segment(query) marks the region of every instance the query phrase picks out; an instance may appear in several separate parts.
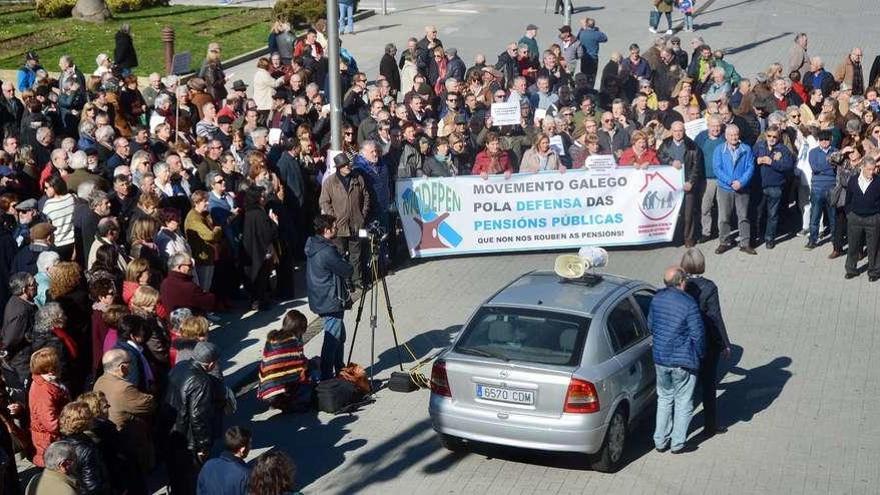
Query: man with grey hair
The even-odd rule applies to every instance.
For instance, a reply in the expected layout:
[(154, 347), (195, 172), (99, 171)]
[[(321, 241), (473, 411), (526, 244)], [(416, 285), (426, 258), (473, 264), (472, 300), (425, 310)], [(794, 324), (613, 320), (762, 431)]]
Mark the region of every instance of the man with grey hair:
[(379, 74), (389, 82), (391, 87), (392, 95), (396, 96), (401, 87), (400, 75), (400, 71), (396, 62), (395, 57), (397, 53), (397, 48), (392, 42), (385, 45), (384, 54), (380, 62), (379, 70)]
[(753, 256), (758, 253), (750, 246), (751, 232), (751, 221), (748, 215), (750, 196), (750, 185), (755, 169), (755, 160), (751, 147), (741, 141), (739, 128), (734, 124), (729, 124), (725, 130), (725, 143), (720, 145), (715, 149), (713, 159), (714, 170), (717, 178), (717, 192), (719, 235), (719, 244), (715, 254), (722, 254), (734, 246), (728, 238), (731, 232), (730, 219), (735, 207), (739, 225), (740, 251)]
[(61, 71), (59, 78), (59, 87), (65, 88), (68, 81), (75, 81), (79, 86), (79, 92), (82, 98), (82, 101), (86, 101), (86, 83), (84, 75), (76, 66), (72, 57), (68, 55), (62, 55), (59, 60), (59, 67)]
[(73, 444), (64, 440), (59, 440), (49, 445), (44, 452), (45, 469), (29, 482), (26, 492), (33, 495), (76, 495), (80, 493), (75, 475), (77, 457), (75, 448)]
[(127, 265), (126, 257), (119, 243), (119, 239), (121, 234), (121, 227), (117, 219), (114, 217), (107, 216), (99, 220), (94, 241), (90, 248), (87, 260), (87, 268), (90, 269), (95, 262), (98, 248), (104, 245), (110, 245), (116, 247), (117, 251), (117, 265), (122, 272), (125, 272)]
[(801, 76), (805, 76), (810, 66), (810, 58), (807, 52), (808, 38), (806, 33), (799, 33), (794, 37), (794, 42), (789, 52), (787, 69), (789, 73), (795, 71), (799, 72)]
[(693, 393), (696, 382), (696, 376), (705, 353), (705, 330), (698, 303), (686, 291), (687, 275), (682, 268), (675, 266), (666, 269), (664, 273), (665, 288), (657, 292), (650, 304), (648, 323), (654, 338), (653, 355), (656, 371), (657, 410), (654, 437), (655, 449), (661, 452), (670, 449), (673, 454), (686, 452), (685, 442), (693, 408)]
[(193, 350), (191, 360), (177, 363), (169, 374), (168, 388), (163, 401), (163, 414), (166, 424), (172, 424), (169, 436), (167, 455), (168, 459), (169, 483), (173, 493), (195, 493), (196, 478), (201, 467), (207, 459), (213, 443), (220, 435), (221, 419), (226, 401), (223, 395), (224, 389), (210, 373), (217, 366), (219, 359), (219, 350), (216, 345), (208, 342), (198, 342)]
[(44, 171), (41, 177), (45, 174), (45, 177), (42, 182), (44, 183), (51, 175), (59, 175), (63, 178), (66, 178), (68, 174), (68, 152), (61, 148), (57, 148), (51, 151), (50, 158), (51, 168)]
[(371, 140), (367, 140), (362, 143), (359, 154), (353, 160), (355, 172), (362, 174), (366, 182), (371, 200), (375, 206), (374, 212), (381, 225), (387, 230), (389, 226), (389, 211), (392, 200), (391, 195), (391, 173), (389, 167), (380, 157), (380, 150), (376, 142)]
[(33, 328), (37, 308), (34, 301), (37, 291), (37, 285), (33, 275), (25, 272), (18, 272), (13, 275), (8, 282), (11, 297), (4, 308), (3, 323), (0, 333), (0, 342), (6, 354), (6, 360), (15, 371), (21, 384), (26, 384), (30, 378), (29, 364), (32, 347), (30, 335)]
[(104, 176), (109, 180), (114, 176), (114, 171), (117, 167), (125, 165), (126, 166), (130, 164), (131, 150), (129, 139), (119, 136), (113, 142), (114, 153), (106, 160), (106, 164), (104, 172)]
[(813, 89), (821, 89), (824, 97), (829, 97), (836, 86), (833, 75), (824, 68), (824, 62), (820, 56), (814, 56), (809, 59), (809, 71), (802, 78), (805, 93), (810, 94)]
[(217, 302), (214, 294), (205, 291), (192, 279), (195, 272), (192, 257), (186, 253), (178, 253), (170, 257), (168, 264), (168, 274), (161, 284), (160, 289), (160, 301), (170, 311), (183, 307), (189, 308), (202, 314), (214, 311)]

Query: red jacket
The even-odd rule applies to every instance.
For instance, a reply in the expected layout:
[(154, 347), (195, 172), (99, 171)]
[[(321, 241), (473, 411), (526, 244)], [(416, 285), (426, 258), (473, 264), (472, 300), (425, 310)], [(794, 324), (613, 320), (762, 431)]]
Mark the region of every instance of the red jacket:
[(210, 312), (214, 310), (216, 303), (214, 295), (203, 290), (196, 284), (192, 280), (192, 276), (183, 274), (172, 270), (162, 282), (160, 288), (160, 303), (170, 312), (181, 307), (185, 307), (197, 312)]
[(476, 154), (474, 165), (472, 171), (472, 175), (479, 175), (485, 171), (489, 175), (503, 173), (508, 171), (513, 172), (510, 162), (509, 152), (501, 150), (493, 162), (493, 157), (489, 154), (487, 150), (483, 150)]
[[(293, 56), (295, 58), (299, 58), (305, 55), (312, 57), (312, 46), (306, 44), (304, 38), (302, 38), (295, 43)], [(320, 59), (323, 55), (323, 48), (320, 43), (316, 41), (313, 46), (318, 56), (313, 58)]]
[(67, 390), (58, 384), (46, 380), (40, 375), (33, 375), (33, 380), (29, 392), (29, 400), (31, 431), (32, 440), (36, 451), (33, 463), (39, 467), (45, 467), (43, 456), (46, 448), (55, 441), (61, 439), (59, 419), (62, 408), (70, 400)]
[(651, 148), (647, 148), (641, 156), (637, 157), (632, 146), (623, 151), (618, 161), (618, 165), (624, 166), (633, 165), (660, 165), (659, 158), (655, 150)]

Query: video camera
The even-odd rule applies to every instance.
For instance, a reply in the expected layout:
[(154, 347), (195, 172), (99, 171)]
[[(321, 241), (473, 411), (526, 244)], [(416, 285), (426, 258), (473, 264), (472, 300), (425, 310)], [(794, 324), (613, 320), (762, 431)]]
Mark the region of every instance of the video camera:
[(369, 239), (371, 243), (377, 243), (386, 241), (389, 237), (389, 233), (386, 229), (382, 227), (377, 219), (361, 228), (358, 233), (359, 238), (364, 239)]

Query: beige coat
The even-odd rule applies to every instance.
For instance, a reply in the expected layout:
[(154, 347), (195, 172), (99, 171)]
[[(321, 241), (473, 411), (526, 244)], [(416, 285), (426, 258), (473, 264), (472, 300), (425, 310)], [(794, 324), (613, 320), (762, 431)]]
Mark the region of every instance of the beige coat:
[(35, 495), (76, 495), (80, 492), (77, 489), (77, 484), (75, 479), (60, 472), (46, 469), (34, 482), (37, 488), (32, 492), (28, 489), (26, 493), (32, 493)]
[(369, 190), (365, 185), (364, 177), (353, 171), (352, 176), (347, 192), (338, 174), (334, 173), (324, 181), (319, 201), (322, 212), (336, 217), (337, 235), (341, 237), (357, 237), (359, 229), (363, 227), (365, 218), (369, 215), (371, 200)]
[(123, 379), (108, 373), (103, 373), (97, 380), (94, 386), (94, 391), (104, 393), (110, 406), (109, 418), (117, 427), (120, 432), (124, 450), (135, 458), (143, 472), (150, 472), (153, 466), (154, 454), (150, 422), (152, 414), (156, 407), (156, 402), (152, 395), (141, 392), (132, 384)]
[(273, 78), (267, 70), (258, 67), (254, 75), (253, 94), (254, 99), (257, 105), (257, 109), (263, 111), (272, 109), (272, 100), (274, 89), (281, 85), (283, 81), (283, 77), (277, 79)]
[[(540, 155), (534, 146), (524, 152), (523, 155), (520, 166), (519, 171), (525, 173), (541, 171)], [(558, 170), (561, 166), (558, 155), (553, 151), (549, 149), (547, 164), (545, 170)]]

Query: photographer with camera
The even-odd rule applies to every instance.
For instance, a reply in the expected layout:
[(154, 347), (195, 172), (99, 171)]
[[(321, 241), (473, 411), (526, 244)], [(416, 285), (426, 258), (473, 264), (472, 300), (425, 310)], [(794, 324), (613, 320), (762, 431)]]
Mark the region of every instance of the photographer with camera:
[(361, 254), (362, 252), (359, 231), (364, 225), (370, 211), (371, 199), (370, 192), (361, 173), (352, 173), (352, 165), (350, 159), (344, 154), (339, 154), (334, 159), (336, 167), (336, 173), (327, 178), (323, 185), (320, 198), (320, 206), (323, 213), (336, 217), (337, 235), (334, 240), (334, 244), (343, 255), (347, 254), (347, 258), (354, 270), (351, 280), (350, 288), (355, 289), (361, 286), (362, 272)]
[(337, 234), (336, 219), (333, 215), (320, 214), (314, 220), (315, 234), (306, 241), (305, 252), (307, 259), (307, 268), (306, 277), (309, 308), (323, 319), (324, 338), (321, 355), (321, 380), (333, 379), (344, 366), (343, 355), (345, 338), (344, 311), (352, 306), (350, 296), (345, 280), (353, 275), (354, 269), (340, 254), (333, 242)]

